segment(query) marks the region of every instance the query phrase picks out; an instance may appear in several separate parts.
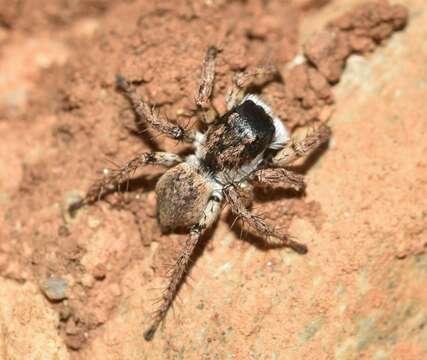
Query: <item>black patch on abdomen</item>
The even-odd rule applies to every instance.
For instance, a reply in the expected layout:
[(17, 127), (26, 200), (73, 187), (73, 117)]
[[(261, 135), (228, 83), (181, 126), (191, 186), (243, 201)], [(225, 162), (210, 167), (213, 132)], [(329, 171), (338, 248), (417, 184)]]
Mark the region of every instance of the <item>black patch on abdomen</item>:
[[(226, 168), (236, 168), (248, 163), (269, 147), (274, 137), (275, 129), (272, 117), (260, 106), (248, 99), (221, 117), (218, 122), (211, 127), (207, 134), (207, 146), (208, 146), (205, 163), (211, 171), (217, 171)], [(218, 137), (218, 130), (223, 127), (222, 133)]]
[(268, 147), (271, 143), (274, 136), (275, 130), (273, 120), (269, 114), (260, 106), (256, 104), (251, 100), (247, 100), (235, 108), (234, 112), (240, 114), (240, 119), (242, 127), (249, 129), (253, 132), (257, 139), (257, 147), (263, 150)]

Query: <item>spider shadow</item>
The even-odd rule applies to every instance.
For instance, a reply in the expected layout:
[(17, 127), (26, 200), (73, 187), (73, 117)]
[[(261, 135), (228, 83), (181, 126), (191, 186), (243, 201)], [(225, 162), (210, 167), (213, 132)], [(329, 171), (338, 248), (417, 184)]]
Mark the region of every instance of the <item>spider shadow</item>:
[(248, 229), (245, 228), (245, 224), (241, 221), (237, 220), (237, 218), (230, 210), (225, 218), (225, 220), (229, 226), (232, 233), (234, 233), (235, 237), (242, 241), (245, 241), (256, 247), (259, 250), (266, 252), (271, 250), (278, 249), (286, 248), (286, 246), (282, 244), (278, 243), (270, 243), (263, 236), (257, 235), (255, 231), (248, 226)]
[(149, 148), (150, 149), (154, 151), (160, 151), (162, 150), (156, 140), (156, 136), (152, 134), (150, 134), (150, 130), (148, 126), (141, 121), (138, 121), (138, 116), (134, 111), (135, 117), (135, 124), (136, 128), (135, 129), (126, 127), (127, 130), (131, 136), (145, 143)]
[(260, 95), (265, 87), (272, 83), (283, 83), (283, 79), (279, 73), (274, 73), (276, 74), (273, 74), (268, 78), (262, 81), (259, 81), (255, 83), (250, 84), (246, 89), (246, 94), (249, 94)]
[(121, 183), (120, 187), (127, 187), (124, 189), (120, 191), (124, 192), (128, 192), (130, 193), (135, 192), (142, 189), (143, 193), (149, 192), (154, 190), (157, 183), (162, 174), (157, 174), (159, 175), (151, 176), (141, 175), (130, 179)]
[[(116, 83), (116, 91), (123, 96), (130, 105), (130, 107), (124, 108), (119, 112), (120, 116), (127, 111), (131, 111), (133, 115), (135, 128), (130, 127), (124, 124), (122, 124), (132, 137), (134, 137), (140, 140), (146, 144), (151, 150), (156, 151), (165, 151), (161, 148), (156, 140), (161, 137), (166, 137), (166, 135), (156, 132), (151, 126), (147, 124), (144, 120), (137, 112), (130, 99), (126, 96), (123, 93), (119, 86)], [(188, 122), (184, 127), (184, 129), (192, 128), (198, 126), (199, 121), (191, 123), (193, 117), (196, 113), (192, 113), (189, 118)], [(133, 85), (137, 86), (141, 85), (145, 83), (142, 79), (137, 81), (130, 81)], [(177, 140), (177, 143), (181, 143), (181, 141)]]
[(303, 163), (299, 165), (295, 165), (291, 167), (296, 172), (305, 175), (319, 160), (328, 149), (329, 147), (329, 140), (322, 144), (314, 150), (304, 159)]
[[(122, 117), (123, 113), (127, 111), (131, 111), (133, 115), (135, 128), (130, 127), (124, 124), (122, 124), (132, 137), (136, 137), (147, 145), (151, 149), (154, 151), (160, 151), (161, 149), (158, 144), (156, 140), (156, 136), (151, 133), (151, 129), (145, 122), (137, 112), (131, 101), (123, 92), (119, 85), (116, 83), (115, 89), (117, 93), (123, 96), (130, 106), (122, 109), (119, 113), (120, 117)], [(141, 85), (145, 83), (145, 81), (131, 81), (131, 85), (137, 86)]]
[[(122, 182), (113, 188), (104, 190), (104, 191), (97, 201), (104, 201), (108, 204), (113, 208), (119, 209), (123, 209), (130, 203), (129, 198), (126, 197), (126, 194), (135, 192), (138, 190), (143, 189), (143, 193), (153, 191), (158, 180), (161, 175), (160, 175), (151, 177), (147, 177), (144, 175), (132, 178)], [(85, 206), (80, 203), (77, 203), (76, 206), (70, 206), (69, 210), (70, 214), (74, 215), (80, 208)], [(117, 203), (108, 199), (108, 195), (117, 194), (121, 197), (119, 203)]]
[[(245, 224), (241, 221), (236, 220), (236, 216), (230, 211), (226, 216), (225, 220), (236, 237), (251, 244), (261, 251), (269, 251), (269, 250), (285, 248), (286, 246), (282, 244), (270, 243), (262, 236), (256, 234), (255, 230), (250, 228), (246, 231)], [(260, 188), (254, 187), (254, 199), (258, 203), (264, 203), (269, 202), (272, 200), (289, 199), (302, 198), (305, 196), (305, 190), (297, 191), (293, 189), (277, 188)], [(316, 149), (305, 158), (302, 164), (288, 167), (292, 170), (300, 174), (306, 174), (318, 161), (323, 154), (327, 151), (329, 142), (326, 142)]]

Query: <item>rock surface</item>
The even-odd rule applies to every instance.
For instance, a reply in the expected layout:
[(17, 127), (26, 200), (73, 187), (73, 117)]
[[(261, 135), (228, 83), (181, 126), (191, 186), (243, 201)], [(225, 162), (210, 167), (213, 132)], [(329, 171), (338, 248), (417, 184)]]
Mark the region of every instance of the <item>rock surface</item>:
[[(290, 70), (287, 64), (314, 35), (361, 2), (355, 0), (331, 1), (295, 1), (294, 5), (278, 1), (229, 2), (220, 0), (195, 2), (137, 1), (114, 4), (104, 1), (89, 1), (72, 8), (60, 1), (49, 0), (44, 10), (33, 9), (30, 2), (0, 2), (0, 68), (7, 64), (7, 78), (0, 74), (0, 260), (0, 359), (340, 359), (427, 359), (427, 141), (427, 42), (427, 4), (422, 0), (407, 0), (401, 3), (409, 9), (409, 23), (403, 31), (392, 35), (371, 53), (350, 56), (337, 84), (333, 87), (314, 68)], [(234, 219), (226, 213), (198, 251), (198, 257), (165, 325), (150, 344), (142, 336), (164, 283), (165, 268), (179, 249), (185, 235), (162, 235), (156, 222), (153, 186), (160, 169), (146, 168), (132, 187), (132, 191), (69, 216), (63, 206), (83, 192), (96, 176), (95, 170), (111, 166), (104, 158), (122, 162), (136, 152), (154, 146), (176, 152), (183, 147), (165, 139), (131, 136), (128, 130), (138, 130), (127, 104), (114, 88), (114, 75), (120, 71), (140, 83), (140, 93), (181, 124), (194, 120), (192, 98), (196, 88), (200, 61), (208, 41), (224, 45), (218, 64), (214, 103), (223, 111), (223, 95), (233, 72), (269, 59), (280, 67), (286, 81), (266, 83), (261, 93), (290, 127), (296, 128), (320, 116), (322, 108), (336, 103), (330, 122), (334, 135), (327, 150), (307, 161), (306, 194), (302, 197), (280, 191), (259, 192), (253, 208), (309, 246), (309, 253), (302, 257), (286, 249), (267, 249), (262, 240), (248, 235), (242, 237), (239, 227), (229, 228)], [(67, 299), (51, 303), (43, 296), (38, 284), (56, 275), (67, 282)], [(353, 39), (354, 49), (371, 48), (367, 40)], [(389, 31), (382, 26), (379, 36)]]
[(33, 284), (28, 283), (24, 285), (20, 285), (10, 280), (0, 279), (0, 358), (6, 360), (35, 359), (51, 359), (66, 360), (71, 359), (66, 347), (57, 331), (59, 324), (58, 316), (54, 310), (50, 308), (43, 297), (40, 293), (38, 287)]

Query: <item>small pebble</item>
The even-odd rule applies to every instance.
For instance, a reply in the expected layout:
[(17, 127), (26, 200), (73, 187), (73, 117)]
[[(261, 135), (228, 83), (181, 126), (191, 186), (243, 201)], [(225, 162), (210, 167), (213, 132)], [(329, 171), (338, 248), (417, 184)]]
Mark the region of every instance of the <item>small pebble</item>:
[(59, 310), (59, 315), (60, 321), (66, 321), (70, 318), (71, 314), (71, 309), (67, 306), (65, 306)]
[(52, 301), (59, 301), (63, 300), (67, 298), (66, 290), (68, 289), (68, 282), (64, 279), (60, 277), (51, 277), (41, 283), (41, 289), (47, 298)]
[(76, 335), (79, 333), (79, 329), (76, 324), (73, 318), (70, 318), (65, 328), (65, 331), (67, 335)]
[(74, 335), (67, 335), (65, 338), (65, 344), (70, 348), (73, 350), (78, 350), (82, 347), (86, 340), (86, 338), (82, 335), (84, 334), (78, 334)]
[(91, 288), (93, 287), (95, 281), (94, 277), (90, 274), (88, 273), (86, 273), (82, 276), (81, 281), (81, 282), (84, 287)]
[(102, 264), (97, 264), (93, 270), (93, 275), (95, 278), (95, 279), (99, 281), (105, 279), (107, 271), (107, 268)]

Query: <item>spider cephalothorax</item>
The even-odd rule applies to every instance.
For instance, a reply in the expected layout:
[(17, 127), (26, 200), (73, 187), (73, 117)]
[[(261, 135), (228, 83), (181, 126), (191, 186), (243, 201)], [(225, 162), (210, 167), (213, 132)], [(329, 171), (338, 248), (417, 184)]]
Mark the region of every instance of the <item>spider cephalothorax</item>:
[(277, 133), (284, 138), (283, 143), (287, 140), (287, 134), (283, 131), (276, 131), (276, 127), (284, 127), (280, 121), (275, 122), (268, 107), (256, 97), (253, 95), (248, 95), (240, 103), (212, 124), (206, 133), (204, 140), (202, 151), (202, 161), (209, 170), (216, 172), (225, 169), (237, 169), (246, 166), (261, 156), (268, 148), (273, 146)]
[(228, 204), (235, 215), (245, 221), (263, 236), (276, 238), (299, 253), (306, 253), (306, 247), (280, 232), (247, 209), (251, 199), (252, 187), (257, 186), (277, 184), (299, 190), (304, 186), (303, 177), (285, 168), (285, 167), (328, 140), (330, 133), (329, 127), (322, 124), (315, 132), (298, 142), (291, 139), (287, 130), (279, 118), (275, 117), (271, 109), (261, 99), (254, 95), (244, 95), (244, 90), (254, 78), (275, 72), (272, 67), (259, 67), (239, 75), (226, 99), (228, 111), (220, 117), (210, 103), (214, 78), (217, 50), (210, 46), (203, 63), (201, 80), (196, 102), (203, 115), (203, 120), (208, 129), (203, 133), (193, 130), (187, 130), (156, 114), (151, 107), (137, 96), (133, 87), (123, 77), (118, 76), (118, 86), (130, 100), (136, 113), (153, 128), (169, 137), (191, 143), (194, 149), (194, 153), (184, 158), (175, 154), (163, 152), (143, 153), (130, 160), (127, 164), (110, 172), (90, 188), (85, 197), (76, 207), (95, 202), (104, 194), (107, 189), (115, 188), (127, 179), (139, 167), (151, 164), (162, 165), (170, 168), (161, 177), (156, 186), (158, 220), (163, 229), (187, 228), (189, 235), (171, 271), (170, 280), (152, 324), (144, 336), (146, 340), (151, 340), (171, 305), (187, 268), (192, 253), (203, 231), (216, 221), (224, 203)]

